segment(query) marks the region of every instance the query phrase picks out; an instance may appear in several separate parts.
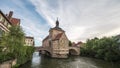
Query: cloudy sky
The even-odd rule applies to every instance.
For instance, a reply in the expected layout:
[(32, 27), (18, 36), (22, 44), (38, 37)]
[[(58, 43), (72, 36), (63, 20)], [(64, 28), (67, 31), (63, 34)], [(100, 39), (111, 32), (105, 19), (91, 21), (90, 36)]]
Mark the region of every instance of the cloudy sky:
[(10, 12), (8, 11), (14, 11), (14, 13), (13, 17), (20, 18), (21, 20), (21, 25), (23, 29), (27, 36), (33, 36), (35, 39), (35, 45), (37, 46), (41, 46), (42, 43), (41, 42), (48, 34), (49, 28), (53, 27), (55, 26), (55, 22), (58, 16), (60, 24), (60, 26), (61, 28), (65, 30), (68, 38), (72, 41), (78, 42), (79, 41), (85, 41), (89, 38), (100, 37), (107, 36), (111, 36), (120, 34), (120, 0), (1, 0), (0, 3), (0, 8), (5, 14), (8, 13)]

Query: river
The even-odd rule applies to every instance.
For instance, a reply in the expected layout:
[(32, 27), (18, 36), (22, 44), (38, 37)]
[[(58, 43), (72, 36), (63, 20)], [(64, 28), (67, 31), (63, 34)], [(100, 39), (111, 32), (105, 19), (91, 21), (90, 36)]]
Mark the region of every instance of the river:
[(32, 54), (34, 55), (33, 56), (32, 61), (25, 64), (20, 67), (21, 68), (120, 68), (120, 67), (118, 67), (118, 63), (115, 64), (101, 60), (97, 59), (90, 58), (77, 56), (70, 56), (69, 58), (65, 59), (51, 59), (50, 57), (46, 57), (38, 54), (40, 53), (36, 52)]

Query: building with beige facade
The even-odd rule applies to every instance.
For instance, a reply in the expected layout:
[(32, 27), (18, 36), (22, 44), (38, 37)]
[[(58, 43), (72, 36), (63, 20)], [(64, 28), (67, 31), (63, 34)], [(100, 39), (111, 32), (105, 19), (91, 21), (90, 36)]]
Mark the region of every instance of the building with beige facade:
[(34, 38), (29, 36), (26, 36), (25, 39), (25, 45), (28, 46), (34, 46)]
[(2, 35), (2, 33), (7, 32), (10, 30), (8, 28), (12, 26), (12, 24), (7, 17), (8, 16), (5, 16), (3, 12), (0, 10), (0, 38)]
[(14, 18), (12, 17), (13, 13), (13, 11), (10, 11), (9, 14), (4, 14), (0, 9), (0, 37), (2, 34), (3, 33), (9, 32), (9, 27), (14, 26), (12, 25), (16, 26), (20, 25), (20, 19), (16, 18)]
[(69, 41), (66, 35), (64, 30), (63, 29), (59, 27), (59, 22), (57, 19), (56, 24), (57, 25), (53, 28), (50, 28), (49, 33), (49, 34), (42, 42), (42, 47), (46, 48), (50, 48), (51, 53), (51, 57), (60, 58), (65, 58), (66, 57), (67, 59), (69, 52)]
[[(9, 28), (12, 26), (20, 26), (20, 19), (12, 17), (13, 15), (13, 11), (10, 11), (9, 14), (4, 14), (0, 9), (0, 38), (1, 38), (3, 33), (9, 32)], [(27, 37), (26, 35), (25, 40), (25, 45), (32, 46), (34, 46), (34, 38), (32, 37)]]

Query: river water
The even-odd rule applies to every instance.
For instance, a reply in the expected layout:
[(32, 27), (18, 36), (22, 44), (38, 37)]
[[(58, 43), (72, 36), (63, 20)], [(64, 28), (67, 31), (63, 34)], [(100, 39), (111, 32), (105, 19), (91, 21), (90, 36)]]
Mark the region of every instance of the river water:
[(120, 66), (118, 63), (114, 64), (109, 62), (106, 62), (102, 60), (90, 58), (77, 56), (70, 56), (69, 58), (65, 59), (51, 59), (50, 57), (46, 57), (42, 55), (38, 55), (40, 54), (38, 52), (34, 52), (36, 53), (33, 53), (33, 56), (32, 61), (25, 64), (20, 67), (21, 68), (120, 68), (119, 66)]

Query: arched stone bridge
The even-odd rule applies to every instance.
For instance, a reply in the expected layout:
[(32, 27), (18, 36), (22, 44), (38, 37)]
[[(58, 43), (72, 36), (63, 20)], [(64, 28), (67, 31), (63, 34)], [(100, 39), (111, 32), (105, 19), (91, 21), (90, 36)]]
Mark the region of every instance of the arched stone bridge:
[(73, 47), (69, 47), (69, 54), (74, 55), (80, 55), (80, 47), (75, 47), (74, 45)]
[[(52, 55), (52, 51), (50, 47), (39, 47), (37, 51), (39, 51), (39, 53), (44, 54), (51, 56)], [(69, 47), (69, 51), (68, 56), (69, 54), (72, 55), (79, 55), (80, 53), (80, 48), (79, 47), (71, 46), (73, 47)]]
[(49, 57), (52, 53), (51, 48), (49, 47), (39, 47), (38, 51), (40, 52), (38, 53), (49, 55)]

